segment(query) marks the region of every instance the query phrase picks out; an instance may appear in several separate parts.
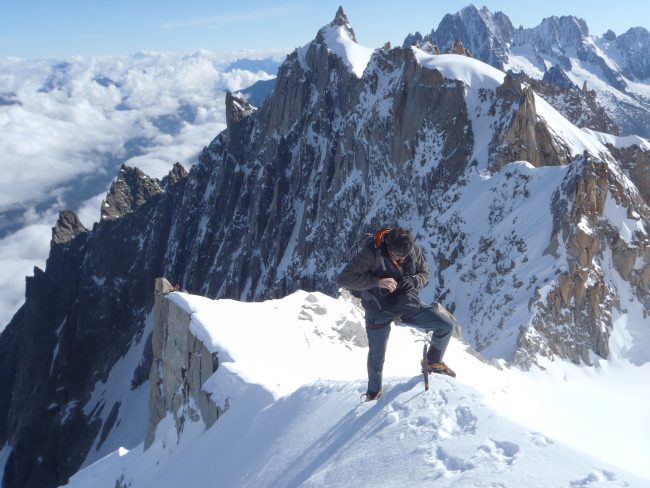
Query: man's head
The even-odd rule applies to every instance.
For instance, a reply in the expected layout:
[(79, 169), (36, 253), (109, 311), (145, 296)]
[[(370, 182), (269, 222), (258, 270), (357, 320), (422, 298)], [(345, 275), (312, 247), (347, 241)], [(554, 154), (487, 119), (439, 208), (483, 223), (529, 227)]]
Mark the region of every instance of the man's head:
[(394, 258), (401, 259), (410, 253), (414, 245), (411, 233), (409, 230), (399, 227), (391, 229), (386, 235), (385, 240), (389, 252)]

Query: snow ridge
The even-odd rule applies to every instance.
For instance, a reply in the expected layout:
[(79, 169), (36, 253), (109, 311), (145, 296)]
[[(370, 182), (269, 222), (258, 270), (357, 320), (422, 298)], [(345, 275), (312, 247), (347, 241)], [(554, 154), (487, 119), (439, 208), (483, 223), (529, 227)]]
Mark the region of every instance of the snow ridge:
[[(131, 450), (119, 449), (71, 478), (68, 487), (93, 487), (136, 486), (144, 488), (181, 486), (190, 476), (193, 486), (284, 487), (404, 486), (477, 486), (495, 482), (505, 486), (576, 486), (599, 479), (604, 486), (642, 487), (650, 478), (650, 473), (643, 458), (650, 438), (645, 431), (624, 428), (643, 421), (642, 413), (650, 404), (634, 383), (649, 373), (650, 366), (634, 367), (628, 364), (602, 362), (597, 370), (589, 371), (565, 364), (546, 363), (547, 369), (524, 373), (515, 369), (503, 369), (484, 363), (466, 352), (464, 344), (452, 339), (446, 360), (458, 370), (458, 379), (432, 376), (432, 390), (424, 393), (417, 363), (421, 335), (406, 327), (394, 327), (386, 360), (385, 394), (378, 402), (359, 404), (359, 396), (365, 389), (365, 346), (353, 344), (341, 331), (341, 319), (357, 317), (360, 311), (346, 299), (298, 292), (283, 299), (257, 303), (241, 303), (228, 300), (211, 301), (195, 295), (173, 294), (170, 299), (193, 314), (192, 330), (222, 357), (222, 364), (203, 386), (206, 391), (223, 396), (223, 385), (229, 384), (230, 409), (209, 429), (188, 417), (180, 437), (168, 418), (159, 425), (153, 445), (145, 451), (141, 445)], [(256, 350), (251, 338), (261, 334), (260, 316), (275, 336), (273, 344), (282, 345), (282, 356), (268, 343)], [(596, 433), (591, 422), (615, 412), (623, 423), (601, 423)], [(609, 449), (610, 444), (621, 442), (634, 448), (629, 451)], [(260, 362), (272, 367), (273, 382), (268, 382)], [(607, 399), (613, 390), (623, 402), (612, 405)], [(285, 369), (279, 366), (286, 362), (294, 367)]]

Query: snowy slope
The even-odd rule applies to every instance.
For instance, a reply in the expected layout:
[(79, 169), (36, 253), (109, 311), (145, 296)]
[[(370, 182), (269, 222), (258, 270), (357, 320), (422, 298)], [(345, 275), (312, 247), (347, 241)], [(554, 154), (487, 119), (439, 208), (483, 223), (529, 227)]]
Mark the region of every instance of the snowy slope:
[(606, 144), (610, 144), (617, 148), (624, 148), (636, 145), (646, 151), (650, 151), (650, 142), (646, 139), (635, 135), (623, 136), (617, 136), (596, 131), (585, 128), (582, 128), (583, 131), (593, 136), (604, 145)]
[(362, 46), (354, 41), (350, 36), (349, 30), (344, 26), (327, 26), (323, 32), (326, 44), (331, 51), (341, 58), (349, 69), (354, 72), (357, 77), (361, 77), (372, 55), (373, 49)]
[(220, 356), (220, 366), (202, 387), (218, 402), (229, 401), (229, 410), (207, 431), (201, 422), (187, 424), (179, 438), (170, 417), (158, 426), (155, 443), (145, 452), (142, 445), (130, 450), (120, 449), (76, 474), (67, 486), (75, 487), (132, 486), (137, 488), (191, 486), (281, 487), (286, 486), (485, 486), (647, 486), (650, 481), (645, 455), (650, 447), (650, 425), (645, 414), (650, 406), (650, 396), (637, 387), (650, 372), (649, 365), (635, 366), (623, 361), (601, 361), (596, 368), (586, 369), (555, 362), (547, 364), (547, 370), (498, 369), (473, 357), (463, 344), (453, 339), (445, 359), (456, 369), (459, 378), (433, 377), (431, 391), (424, 393), (418, 362), (421, 335), (406, 327), (393, 327), (386, 362), (385, 395), (376, 403), (359, 404), (359, 396), (365, 389), (365, 349), (360, 311), (349, 302), (316, 293), (297, 292), (285, 298), (261, 303), (243, 303), (227, 300), (213, 301), (185, 294), (171, 295), (175, 303), (193, 314), (190, 330)]

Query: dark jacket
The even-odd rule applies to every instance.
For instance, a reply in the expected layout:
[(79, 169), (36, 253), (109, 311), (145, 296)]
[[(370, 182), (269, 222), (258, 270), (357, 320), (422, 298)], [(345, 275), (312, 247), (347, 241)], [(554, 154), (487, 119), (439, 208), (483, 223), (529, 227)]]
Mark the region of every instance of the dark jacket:
[(394, 278), (399, 285), (405, 277), (413, 277), (415, 288), (422, 288), (428, 281), (429, 270), (420, 248), (416, 243), (410, 254), (403, 259), (398, 267), (390, 256), (386, 245), (383, 241), (378, 249), (373, 242), (360, 250), (347, 264), (337, 277), (337, 283), (339, 287), (360, 291), (362, 296), (362, 302), (366, 311), (380, 311), (389, 306), (391, 302), (390, 296), (400, 292), (399, 290), (389, 295), (388, 290), (377, 287), (380, 279), (387, 278)]

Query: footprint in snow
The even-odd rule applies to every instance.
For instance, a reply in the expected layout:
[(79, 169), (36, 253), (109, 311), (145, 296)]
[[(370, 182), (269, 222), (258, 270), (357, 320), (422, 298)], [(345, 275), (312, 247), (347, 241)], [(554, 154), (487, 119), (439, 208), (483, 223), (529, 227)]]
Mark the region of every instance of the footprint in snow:
[(529, 442), (538, 447), (547, 447), (553, 444), (553, 441), (542, 434), (538, 432), (529, 432)]
[(464, 435), (475, 434), (477, 419), (469, 408), (465, 406), (459, 406), (452, 410), (448, 408), (439, 409), (436, 415), (436, 419), (432, 422), (436, 429), (434, 433), (434, 438), (441, 440)]
[[(614, 473), (604, 470), (596, 469), (591, 472), (584, 478), (580, 480), (572, 481), (569, 486), (572, 488), (579, 488), (588, 487), (594, 483), (611, 482), (616, 481), (616, 477)], [(619, 486), (627, 486), (627, 483), (623, 483)]]
[(477, 418), (472, 412), (470, 408), (465, 406), (458, 406), (455, 410), (456, 421), (460, 432), (466, 434), (474, 434), (476, 430)]
[(474, 464), (463, 459), (450, 454), (441, 447), (437, 446), (435, 453), (425, 457), (426, 462), (432, 465), (434, 479), (442, 478), (443, 477), (447, 478), (458, 475), (464, 472), (475, 468)]
[(500, 441), (489, 439), (477, 449), (476, 453), (472, 459), (478, 460), (479, 464), (483, 464), (487, 461), (490, 461), (491, 465), (500, 470), (506, 470), (513, 464), (521, 448), (515, 443), (508, 441)]

